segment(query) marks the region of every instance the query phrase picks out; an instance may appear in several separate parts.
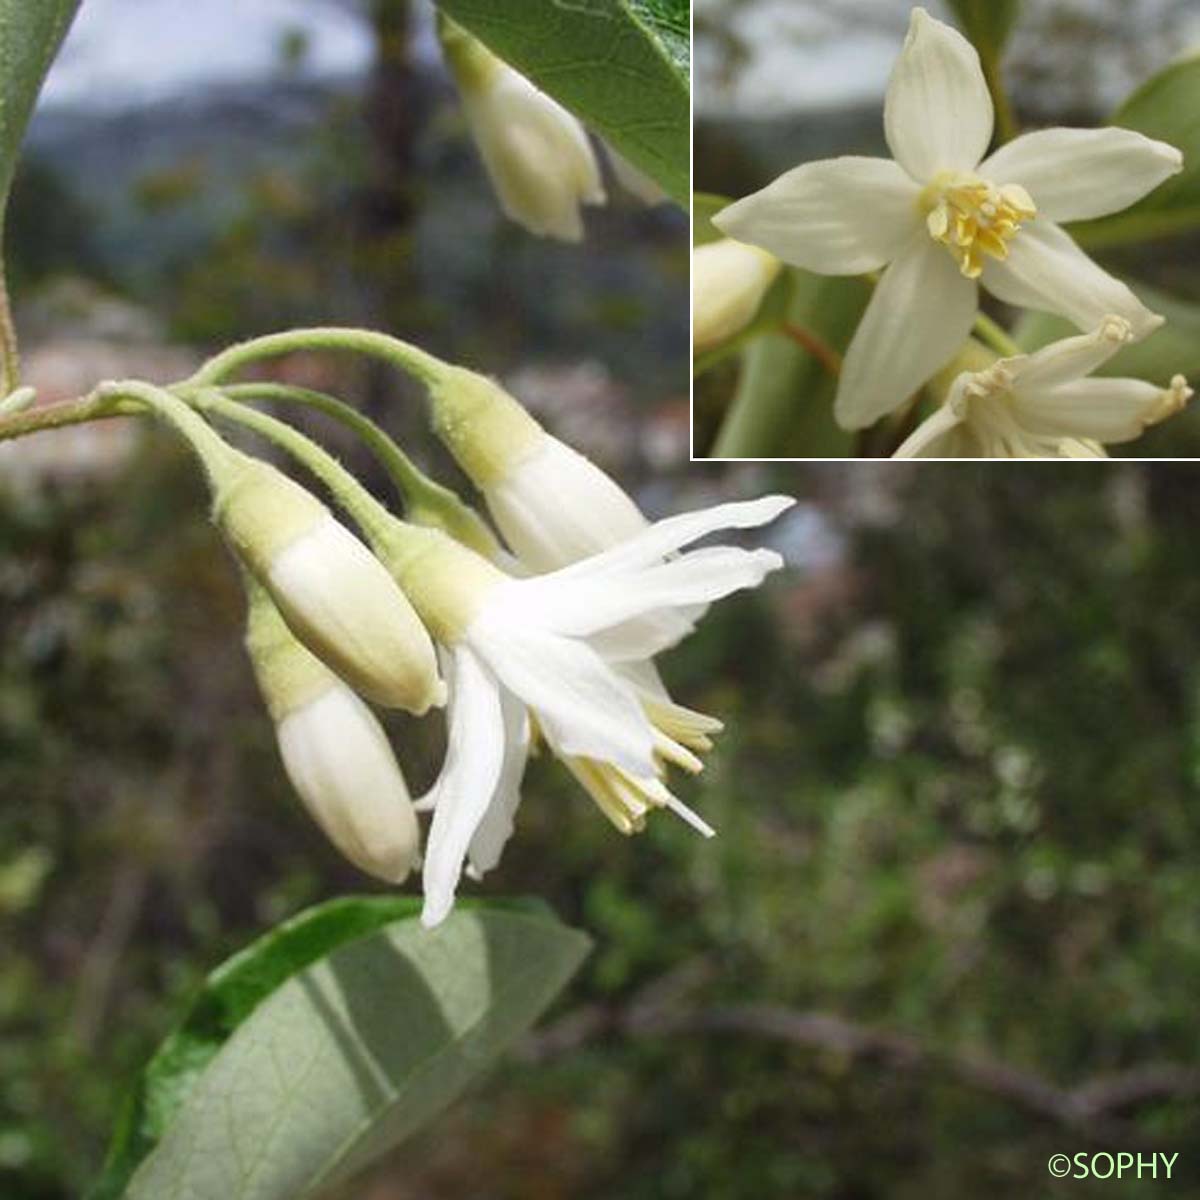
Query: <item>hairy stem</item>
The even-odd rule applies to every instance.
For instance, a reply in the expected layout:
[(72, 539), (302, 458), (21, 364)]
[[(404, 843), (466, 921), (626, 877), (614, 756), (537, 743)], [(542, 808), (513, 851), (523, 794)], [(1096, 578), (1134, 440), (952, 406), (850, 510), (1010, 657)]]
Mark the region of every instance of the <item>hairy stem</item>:
[(456, 492), (426, 475), (378, 424), (346, 402), (321, 391), (270, 382), (253, 382), (248, 384), (227, 385), (219, 389), (226, 398), (242, 401), (267, 400), (301, 404), (326, 414), (354, 432), (374, 455), (396, 485), (403, 499), (409, 518), (418, 524), (435, 525), (491, 560), (499, 558), (501, 548), (487, 525), (473, 508), (462, 500)]
[(240, 369), (256, 362), (300, 351), (323, 350), (364, 354), (381, 360), (428, 385), (441, 378), (448, 368), (441, 360), (413, 345), (379, 332), (354, 328), (318, 327), (268, 335), (234, 345), (211, 358), (186, 382), (189, 386), (218, 384)]
[(230, 398), (214, 387), (194, 392), (192, 403), (203, 411), (232, 422), (259, 434), (283, 449), (320, 479), (372, 541), (384, 535), (399, 520), (331, 455), (315, 442), (286, 423)]
[(0, 395), (8, 395), (20, 385), (20, 370), (17, 334), (12, 316), (7, 284), (4, 274), (2, 264), (0, 264)]

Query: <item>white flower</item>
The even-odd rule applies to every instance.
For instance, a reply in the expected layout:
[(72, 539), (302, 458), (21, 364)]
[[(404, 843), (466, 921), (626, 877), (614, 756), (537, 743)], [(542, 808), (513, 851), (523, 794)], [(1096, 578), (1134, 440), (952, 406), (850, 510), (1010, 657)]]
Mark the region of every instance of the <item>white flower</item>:
[(408, 789), (382, 727), (362, 700), (293, 636), (264, 590), (251, 582), (246, 643), (263, 697), (275, 724), (277, 741), (287, 775), (311, 816), (334, 844), (353, 863), (371, 875), (391, 883), (400, 883), (419, 859), (419, 829)]
[(376, 557), (309, 492), (269, 464), (238, 452), (215, 485), (214, 518), (245, 566), (270, 595), (290, 629), (305, 646), (360, 693), (381, 705), (404, 708), (418, 714), (444, 702), (445, 690), (439, 677), (432, 641), (403, 592)]
[(1179, 150), (1126, 129), (1052, 129), (1025, 134), (984, 159), (993, 133), (993, 108), (976, 51), (959, 33), (917, 9), (887, 89), (884, 132), (895, 160), (849, 157), (814, 162), (789, 171), (763, 190), (728, 207), (713, 220), (725, 234), (763, 247), (787, 262), (823, 274), (860, 274), (886, 267), (846, 355), (835, 405), (837, 420), (848, 429), (864, 427), (899, 406), (952, 357), (965, 342), (977, 313), (979, 284), (1006, 303), (1060, 314), (1084, 331), (1111, 313), (1128, 320), (1137, 338), (1162, 324), (1123, 283), (1106, 273), (1080, 250), (1059, 223), (1096, 217), (1125, 209), (1183, 167)]
[(1093, 333), (1062, 340), (1031, 354), (1004, 359), (980, 372), (964, 372), (953, 383), (946, 403), (926, 420), (898, 450), (895, 457), (1072, 458), (1104, 458), (1103, 444), (1128, 441), (1138, 437), (1144, 429), (1180, 411), (1192, 394), (1182, 376), (1176, 376), (1167, 390), (1136, 379), (1085, 378), (1114, 355), (1131, 338), (1128, 322), (1116, 316), (1107, 318)]
[(721, 343), (740, 331), (751, 321), (782, 265), (778, 259), (757, 247), (725, 238), (697, 247), (692, 254), (693, 334), (693, 350), (700, 351)]
[(693, 714), (652, 696), (647, 702), (640, 667), (679, 638), (677, 625), (652, 618), (704, 605), (740, 589), (756, 586), (783, 562), (775, 552), (720, 546), (680, 552), (694, 541), (720, 529), (759, 527), (794, 503), (784, 496), (759, 501), (725, 505), (659, 522), (606, 551), (542, 576), (512, 579), (459, 545), (429, 531), (419, 531), (423, 549), (407, 551), (405, 584), (444, 646), (444, 667), (450, 686), (449, 747), (444, 767), (430, 794), (418, 806), (434, 808), (425, 866), (425, 923), (435, 925), (449, 913), (465, 855), (477, 873), (493, 866), (510, 831), (528, 745), (530, 716), (552, 750), (580, 777), (610, 817), (628, 831), (639, 827), (649, 807), (669, 806), (706, 832), (712, 832), (668, 792), (657, 777), (663, 760), (695, 763), (689, 749), (672, 734), (698, 735)]
[(580, 122), (527, 79), (457, 27), (443, 28), (443, 45), (459, 86), (466, 118), (505, 214), (534, 234), (575, 242), (583, 237), (582, 204), (602, 205), (606, 199), (596, 155)]

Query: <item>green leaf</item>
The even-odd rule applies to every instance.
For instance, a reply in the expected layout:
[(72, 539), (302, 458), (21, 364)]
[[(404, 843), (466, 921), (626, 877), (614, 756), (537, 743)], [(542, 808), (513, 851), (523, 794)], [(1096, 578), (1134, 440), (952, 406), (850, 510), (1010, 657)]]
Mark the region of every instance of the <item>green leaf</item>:
[[(1166, 316), (1166, 324), (1140, 342), (1126, 346), (1096, 373), (1101, 375), (1142, 379), (1166, 387), (1173, 375), (1180, 374), (1193, 380), (1200, 377), (1200, 305), (1185, 301), (1138, 282), (1134, 287), (1142, 300), (1154, 311)], [(1040, 312), (1028, 312), (1023, 315), (1014, 332), (1014, 338), (1024, 350), (1034, 350), (1061, 338), (1077, 335), (1079, 331), (1063, 318)]]
[(0, 213), (6, 204), (24, 135), (45, 77), (78, 8), (79, 0), (0, 0)]
[(1111, 216), (1071, 225), (1071, 233), (1081, 244), (1090, 248), (1126, 244), (1200, 230), (1200, 54), (1168, 66), (1135, 91), (1111, 117), (1111, 124), (1131, 129), (1179, 148), (1184, 154), (1183, 170), (1132, 207)]
[[(321, 1077), (322, 1113), (331, 1129), (357, 1115), (381, 1152), (451, 1100), (475, 1072), (460, 1057), (477, 1054), (480, 1066), (534, 1020), (586, 954), (586, 939), (558, 923), (543, 905), (527, 902), (465, 903), (440, 931), (425, 933), (416, 921), (421, 903), (410, 897), (350, 897), (319, 905), (267, 934), (213, 972), (184, 1021), (153, 1057), (125, 1110), (102, 1177), (88, 1200), (157, 1195), (162, 1183), (143, 1184), (181, 1172), (188, 1138), (218, 1139), (217, 1162), (208, 1165), (226, 1185), (242, 1117), (211, 1099), (230, 1078), (249, 1079), (263, 1044), (315, 1045), (325, 1036), (323, 1065), (312, 1069)], [(418, 1060), (437, 1054), (446, 1062), (446, 1081), (412, 1104), (364, 1110), (360, 1093), (344, 1085), (359, 1064), (378, 1061), (379, 1096), (403, 1085), (403, 1064), (424, 1070)], [(271, 1105), (281, 1110), (273, 1153), (331, 1171), (338, 1153), (328, 1141), (280, 1150), (295, 1133), (290, 1105), (304, 1105), (315, 1092), (297, 1075), (294, 1092), (273, 1079), (267, 1085), (278, 1089)], [(420, 1037), (410, 1021), (398, 1043), (355, 1026), (354, 1014), (377, 1007), (424, 1014)], [(301, 1196), (310, 1180), (289, 1174), (280, 1190), (206, 1191), (205, 1163), (191, 1163), (187, 1196)], [(525, 967), (532, 977), (518, 983), (509, 977), (511, 941), (525, 936), (533, 955)], [(347, 1010), (340, 1043), (323, 1022), (319, 995)], [(447, 948), (460, 944), (464, 983), (456, 983)], [(337, 1178), (362, 1166), (373, 1154), (343, 1148), (353, 1161)], [(367, 977), (392, 978), (397, 992), (383, 997)], [(484, 1011), (488, 995), (505, 993), (504, 1012)], [(244, 1095), (250, 1123), (255, 1119), (255, 1095)], [(468, 1029), (461, 1018), (469, 1008), (480, 1027)], [(334, 1063), (339, 1053), (353, 1050), (353, 1062)], [(278, 1179), (265, 1166), (255, 1183)]]
[(524, 0), (519, 4), (500, 4), (493, 0), (437, 0), (443, 11), (606, 139), (619, 153), (654, 179), (675, 200), (686, 207), (689, 194), (690, 150), (689, 4), (683, 0)]
[[(745, 349), (738, 386), (712, 452), (715, 457), (742, 458), (776, 458), (780, 457), (831, 458), (848, 456), (853, 450), (853, 436), (838, 427), (831, 412), (837, 382), (816, 357), (781, 332), (755, 338)], [(792, 293), (786, 321), (814, 333), (839, 353), (845, 350), (870, 297), (870, 286), (860, 277), (828, 277), (792, 269)]]
[(999, 57), (1019, 17), (1021, 5), (1020, 0), (948, 0), (949, 6), (966, 35), (982, 54), (994, 60)]

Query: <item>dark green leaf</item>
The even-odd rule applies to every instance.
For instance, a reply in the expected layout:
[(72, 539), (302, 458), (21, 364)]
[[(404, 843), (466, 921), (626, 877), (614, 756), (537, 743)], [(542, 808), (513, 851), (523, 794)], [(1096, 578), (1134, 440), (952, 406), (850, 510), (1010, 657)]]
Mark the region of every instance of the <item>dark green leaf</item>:
[(23, 138), (46, 74), (78, 8), (79, 0), (0, 0), (0, 213), (6, 204)]
[(437, 0), (444, 12), (584, 121), (632, 163), (654, 179), (676, 201), (686, 206), (689, 193), (690, 153), (689, 10), (686, 0), (531, 0), (503, 4), (490, 0)]

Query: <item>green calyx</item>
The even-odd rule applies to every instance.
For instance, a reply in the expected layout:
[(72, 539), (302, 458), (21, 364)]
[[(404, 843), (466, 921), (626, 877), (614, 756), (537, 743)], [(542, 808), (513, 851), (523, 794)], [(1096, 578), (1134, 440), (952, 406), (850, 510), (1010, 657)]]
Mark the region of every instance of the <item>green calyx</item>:
[(446, 60), (463, 92), (484, 90), (504, 65), (502, 61), (458, 24), (446, 16), (439, 14), (437, 25), (438, 34)]
[(213, 479), (213, 518), (243, 562), (259, 577), (265, 577), (279, 554), (328, 515), (328, 511), (318, 499), (270, 464), (239, 452), (234, 455)]
[(485, 558), (438, 529), (419, 527), (396, 519), (375, 541), (374, 550), (407, 596), (434, 639), (449, 646), (459, 641), (475, 617), (491, 588), (506, 576)]
[(449, 368), (429, 386), (434, 430), (476, 486), (483, 489), (505, 479), (518, 463), (529, 455), (545, 435), (540, 425), (522, 406), (498, 384), (484, 376), (462, 368)]
[(273, 720), (277, 724), (339, 684), (337, 676), (295, 638), (264, 588), (247, 574), (246, 581), (248, 608), (245, 642), (264, 701)]

